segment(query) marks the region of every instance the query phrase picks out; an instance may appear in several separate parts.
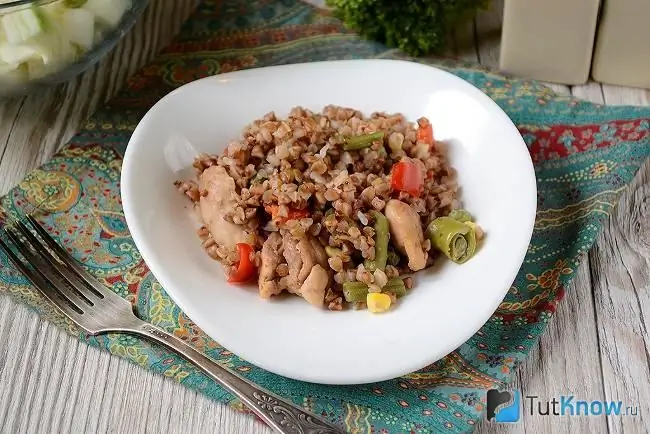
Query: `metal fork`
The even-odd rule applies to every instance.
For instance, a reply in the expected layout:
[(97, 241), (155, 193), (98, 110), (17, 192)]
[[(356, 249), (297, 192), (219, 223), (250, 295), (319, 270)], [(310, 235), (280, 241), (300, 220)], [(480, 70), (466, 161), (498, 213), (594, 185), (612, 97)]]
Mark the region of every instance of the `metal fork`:
[[(107, 288), (94, 278), (52, 238), (32, 216), (28, 215), (25, 222), (17, 221), (10, 223), (3, 229), (11, 243), (0, 240), (0, 246), (21, 271), (50, 302), (88, 334), (95, 335), (110, 333), (130, 333), (156, 342), (175, 352), (194, 364), (219, 384), (238, 398), (273, 429), (282, 434), (338, 434), (344, 432), (340, 428), (260, 387), (230, 371), (174, 336), (138, 318), (134, 313), (130, 303)], [(20, 256), (11, 249), (9, 244), (13, 244)]]

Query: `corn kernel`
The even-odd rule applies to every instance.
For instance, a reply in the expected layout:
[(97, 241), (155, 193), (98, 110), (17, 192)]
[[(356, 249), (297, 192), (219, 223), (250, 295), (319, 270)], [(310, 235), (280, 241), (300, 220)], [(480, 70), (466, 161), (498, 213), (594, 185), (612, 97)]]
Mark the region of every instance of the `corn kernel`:
[(391, 305), (391, 299), (389, 295), (381, 293), (368, 293), (367, 298), (367, 309), (373, 313), (382, 313), (388, 311)]

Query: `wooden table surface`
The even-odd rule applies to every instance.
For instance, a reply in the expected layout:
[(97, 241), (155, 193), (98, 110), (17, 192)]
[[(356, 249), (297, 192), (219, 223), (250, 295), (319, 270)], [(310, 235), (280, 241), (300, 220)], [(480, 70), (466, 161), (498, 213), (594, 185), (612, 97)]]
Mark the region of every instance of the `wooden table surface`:
[[(638, 417), (559, 417), (524, 414), (522, 423), (510, 426), (481, 423), (478, 433), (594, 433), (647, 432), (650, 421), (650, 371), (649, 336), (646, 324), (650, 324), (650, 164), (646, 164), (626, 191), (591, 252), (585, 260), (540, 343), (517, 373), (516, 384), (524, 395), (536, 395), (547, 401), (565, 394), (588, 400), (620, 400), (639, 409)], [(97, 433), (268, 433), (265, 427), (169, 380), (101, 351), (89, 347), (39, 319), (35, 313), (0, 294), (0, 433)], [(49, 159), (75, 132), (81, 122), (120, 87), (124, 80), (168, 42), (190, 10), (194, 0), (154, 0), (142, 21), (108, 58), (95, 68), (70, 83), (42, 94), (0, 102), (0, 194), (4, 194), (30, 171)], [(502, 2), (495, 1), (491, 10), (481, 14), (472, 25), (458, 31), (450, 54), (494, 67), (498, 65)], [(650, 92), (591, 83), (573, 87), (550, 85), (557, 91), (600, 103), (650, 105)]]

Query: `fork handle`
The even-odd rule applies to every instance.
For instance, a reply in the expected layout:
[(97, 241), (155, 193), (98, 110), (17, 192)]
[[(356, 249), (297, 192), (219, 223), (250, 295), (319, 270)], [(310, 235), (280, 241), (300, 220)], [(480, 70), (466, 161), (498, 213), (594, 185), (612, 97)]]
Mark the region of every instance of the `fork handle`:
[(139, 321), (135, 326), (125, 330), (154, 341), (168, 348), (182, 356), (194, 364), (223, 387), (238, 398), (250, 409), (265, 422), (280, 434), (340, 434), (345, 433), (341, 429), (311, 413), (301, 409), (292, 403), (276, 395), (257, 386), (218, 364), (183, 341), (168, 333), (146, 322)]

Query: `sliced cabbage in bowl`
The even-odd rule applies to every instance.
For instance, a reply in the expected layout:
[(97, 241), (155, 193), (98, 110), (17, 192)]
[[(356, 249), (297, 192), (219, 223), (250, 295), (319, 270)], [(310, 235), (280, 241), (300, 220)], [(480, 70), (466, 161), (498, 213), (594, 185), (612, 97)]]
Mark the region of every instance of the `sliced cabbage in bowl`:
[(104, 38), (107, 32), (117, 27), (125, 13), (132, 7), (133, 0), (57, 0), (44, 4), (34, 4), (20, 7), (10, 8), (0, 14), (0, 83), (23, 83), (44, 77), (55, 72), (76, 61)]

